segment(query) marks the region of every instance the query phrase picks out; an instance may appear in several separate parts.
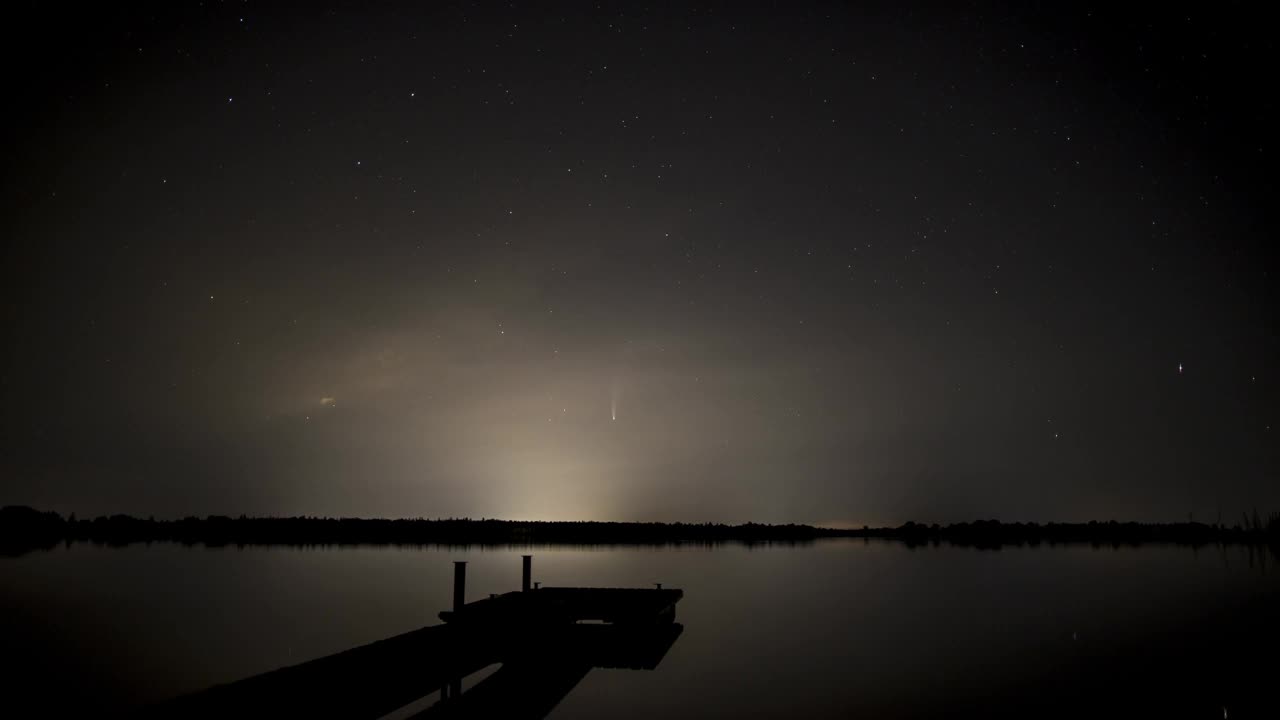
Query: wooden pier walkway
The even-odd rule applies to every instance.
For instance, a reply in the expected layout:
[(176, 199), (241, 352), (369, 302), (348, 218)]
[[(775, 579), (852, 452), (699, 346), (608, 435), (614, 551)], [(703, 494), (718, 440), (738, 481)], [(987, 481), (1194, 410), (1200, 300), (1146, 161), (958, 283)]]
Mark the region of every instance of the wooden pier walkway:
[(668, 616), (674, 617), (675, 605), (684, 595), (680, 589), (640, 589), (549, 587), (526, 592), (511, 592), (464, 605), (459, 611), (441, 611), (438, 616), (447, 623), (475, 624), (548, 623), (557, 624), (593, 621), (612, 624), (655, 623)]
[[(593, 668), (655, 669), (684, 630), (675, 620), (675, 606), (684, 595), (680, 589), (530, 587), (530, 560), (525, 556), (523, 589), (465, 604), (465, 563), (455, 563), (454, 609), (439, 613), (444, 624), (419, 629), (322, 658), (217, 686), (149, 708), (146, 717), (213, 717), (273, 715), (377, 719), (439, 691), (442, 700), (417, 716), (422, 717), (482, 717), (543, 718)], [(502, 666), (465, 693), (460, 693), (461, 678), (495, 664)]]

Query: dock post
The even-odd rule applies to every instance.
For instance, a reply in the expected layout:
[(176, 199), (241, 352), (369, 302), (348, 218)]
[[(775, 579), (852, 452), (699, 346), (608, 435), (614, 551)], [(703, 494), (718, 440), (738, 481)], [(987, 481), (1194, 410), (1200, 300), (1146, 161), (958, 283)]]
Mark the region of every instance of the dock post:
[(461, 611), (465, 603), (466, 567), (466, 561), (454, 561), (453, 611), (457, 612)]
[(522, 555), (522, 563), (523, 567), (522, 576), (522, 583), (521, 588), (522, 592), (528, 592), (531, 588), (531, 555)]

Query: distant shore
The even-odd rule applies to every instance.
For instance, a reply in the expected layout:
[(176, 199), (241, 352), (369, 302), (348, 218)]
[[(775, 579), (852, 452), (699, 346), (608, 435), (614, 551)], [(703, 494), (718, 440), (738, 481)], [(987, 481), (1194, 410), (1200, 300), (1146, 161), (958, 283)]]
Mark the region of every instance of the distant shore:
[(162, 542), (210, 546), (243, 545), (446, 545), (637, 545), (809, 543), (826, 538), (874, 538), (900, 541), (910, 546), (942, 544), (996, 549), (1005, 546), (1053, 544), (1134, 545), (1157, 543), (1199, 546), (1217, 544), (1280, 545), (1280, 513), (1243, 515), (1238, 524), (1105, 522), (1069, 523), (1006, 523), (990, 520), (943, 525), (908, 522), (896, 527), (836, 529), (799, 524), (758, 524), (525, 521), (456, 518), (440, 519), (366, 519), (362, 518), (209, 516), (166, 520), (117, 515), (83, 519), (23, 506), (0, 507), (0, 553), (14, 555), (76, 541), (118, 546), (137, 543)]

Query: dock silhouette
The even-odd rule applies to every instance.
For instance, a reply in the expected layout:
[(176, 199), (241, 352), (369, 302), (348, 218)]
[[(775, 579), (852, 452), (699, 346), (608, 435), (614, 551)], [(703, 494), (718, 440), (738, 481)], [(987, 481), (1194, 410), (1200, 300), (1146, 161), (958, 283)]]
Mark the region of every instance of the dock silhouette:
[[(465, 603), (466, 562), (455, 562), (453, 608), (438, 613), (443, 622), (317, 659), (216, 686), (147, 708), (144, 717), (215, 717), (274, 714), (323, 717), (380, 718), (439, 692), (439, 701), (411, 717), (432, 718), (488, 717), (543, 718), (594, 668), (651, 670), (657, 667), (684, 630), (675, 620), (675, 606), (684, 595), (681, 589), (541, 587), (531, 582), (531, 556), (525, 555), (521, 589)], [(501, 666), (463, 693), (462, 678), (496, 664)]]

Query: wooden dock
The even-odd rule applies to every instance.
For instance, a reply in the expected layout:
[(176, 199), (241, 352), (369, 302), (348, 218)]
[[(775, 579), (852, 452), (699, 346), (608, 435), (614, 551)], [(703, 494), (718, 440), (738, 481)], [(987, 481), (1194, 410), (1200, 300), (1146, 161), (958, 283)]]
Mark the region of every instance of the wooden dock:
[(559, 624), (588, 622), (592, 621), (611, 624), (651, 624), (674, 619), (675, 605), (684, 596), (681, 589), (640, 589), (549, 587), (529, 591), (511, 592), (464, 605), (460, 610), (442, 611), (438, 616), (448, 624)]
[[(655, 669), (684, 629), (675, 620), (675, 606), (684, 595), (680, 589), (530, 587), (530, 560), (525, 556), (523, 590), (465, 603), (465, 563), (455, 564), (454, 608), (440, 613), (443, 624), (419, 629), (322, 658), (217, 686), (149, 708), (145, 715), (157, 717), (209, 717), (275, 715), (377, 719), (438, 692), (441, 700), (415, 717), (544, 717), (593, 668)], [(462, 694), (461, 678), (497, 663), (502, 667)]]

